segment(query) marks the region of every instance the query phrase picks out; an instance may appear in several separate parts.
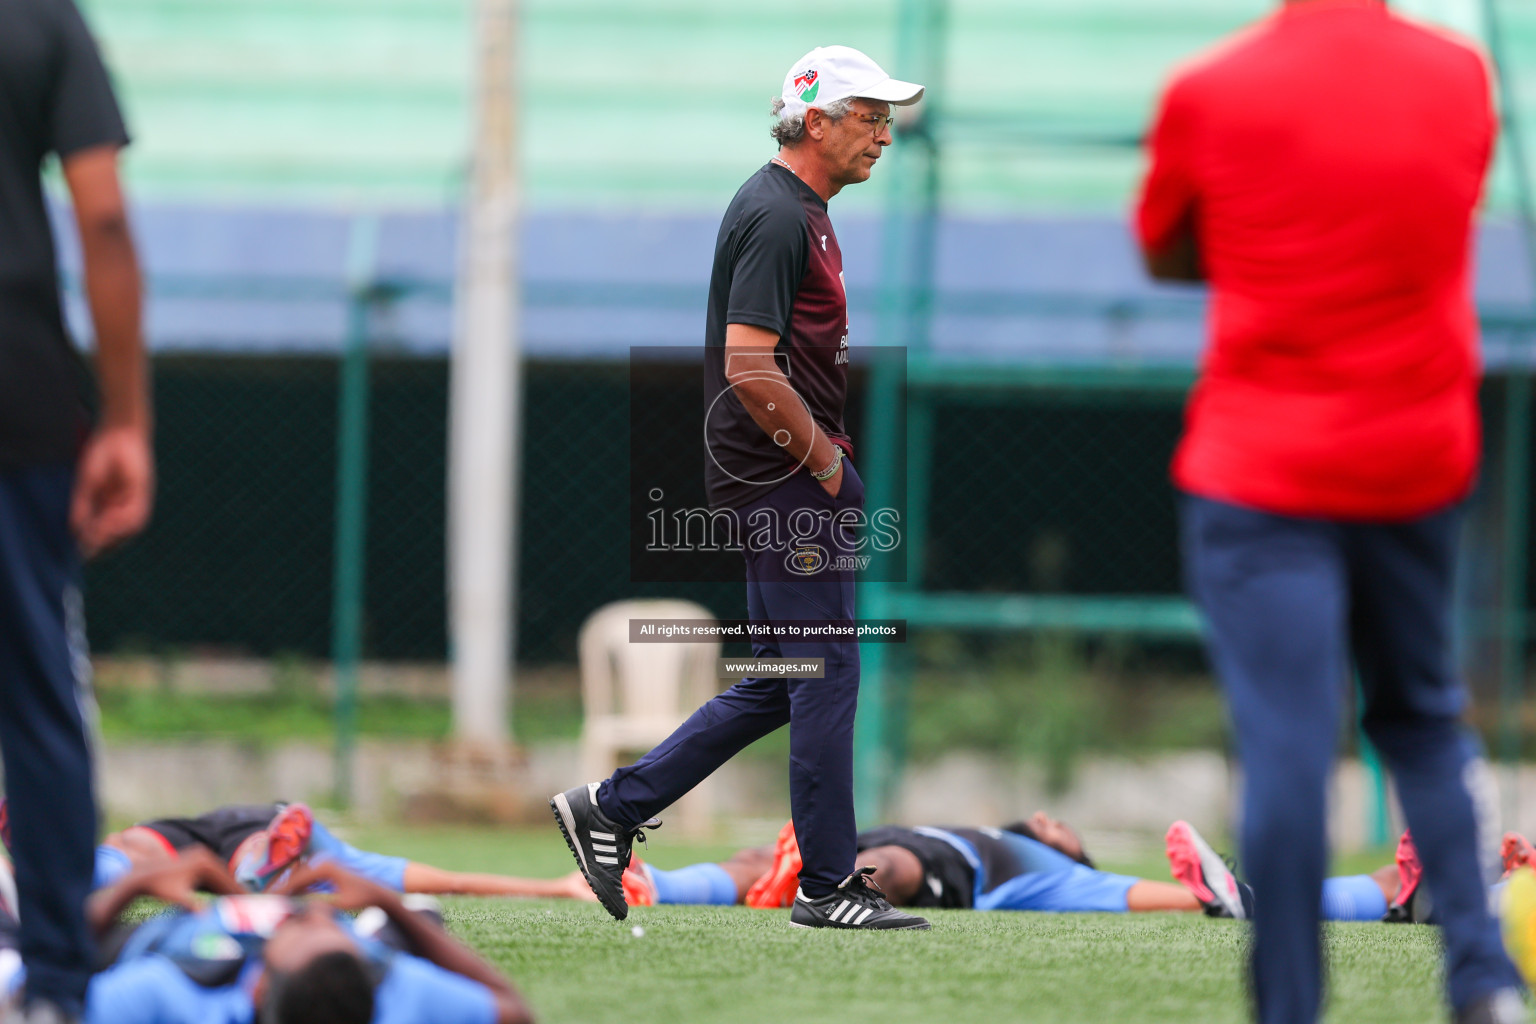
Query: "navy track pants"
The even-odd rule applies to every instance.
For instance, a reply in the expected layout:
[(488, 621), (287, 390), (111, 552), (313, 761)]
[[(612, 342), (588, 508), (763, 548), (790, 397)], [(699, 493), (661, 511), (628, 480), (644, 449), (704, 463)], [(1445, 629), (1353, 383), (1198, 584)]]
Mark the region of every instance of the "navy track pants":
[(1186, 584), (1205, 617), (1209, 655), (1226, 693), (1244, 774), (1241, 852), (1243, 871), (1257, 894), (1251, 973), (1260, 1024), (1312, 1024), (1318, 1017), (1322, 987), (1318, 910), (1327, 858), (1326, 793), (1353, 661), (1363, 685), (1363, 728), (1390, 769), (1444, 930), (1449, 998), (1456, 1009), (1520, 979), (1502, 950), (1497, 924), (1490, 915), (1469, 778), (1479, 751), (1459, 720), (1467, 697), (1452, 664), (1451, 604), (1459, 515), (1455, 508), (1403, 523), (1361, 524), (1279, 516), (1187, 495), (1181, 505)]
[[(598, 803), (611, 819), (632, 826), (662, 811), (750, 743), (789, 723), (791, 812), (803, 861), (799, 884), (809, 898), (829, 894), (853, 869), (857, 853), (852, 784), (853, 730), (859, 683), (859, 647), (855, 641), (827, 639), (805, 642), (753, 642), (753, 657), (825, 658), (825, 679), (745, 678), (699, 708), (672, 735), (631, 766), (619, 769), (598, 791)], [(785, 566), (796, 552), (776, 547), (746, 553), (748, 611), (752, 620), (852, 621), (855, 617), (854, 573), (831, 564), (808, 576)], [(848, 546), (846, 537), (834, 537), (830, 513), (863, 507), (863, 485), (849, 460), (844, 461), (844, 482), (835, 500), (807, 473), (796, 473), (764, 498), (738, 511), (744, 525), (758, 509), (775, 511), (781, 521), (808, 510), (821, 526), (801, 547), (817, 545), (830, 557)]]
[(94, 957), (94, 946), (83, 915), (91, 885), (97, 829), (90, 749), (82, 703), (89, 689), (80, 590), (80, 562), (67, 520), (75, 469), (69, 465), (32, 468), (0, 468), (0, 752), (3, 758), (14, 864), (20, 904), (22, 956), (26, 966), (28, 999), (42, 997), (80, 1013)]

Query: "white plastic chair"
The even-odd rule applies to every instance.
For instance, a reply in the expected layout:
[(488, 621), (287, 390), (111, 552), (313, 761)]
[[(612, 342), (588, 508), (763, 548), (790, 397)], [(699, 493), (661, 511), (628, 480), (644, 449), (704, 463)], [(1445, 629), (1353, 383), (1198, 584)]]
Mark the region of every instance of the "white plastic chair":
[[(581, 753), (584, 779), (606, 779), (620, 764), (628, 764), (666, 738), (698, 707), (720, 691), (715, 669), (721, 646), (717, 640), (701, 643), (630, 643), (628, 622), (632, 619), (696, 619), (714, 621), (711, 612), (695, 603), (678, 600), (631, 600), (609, 604), (594, 612), (582, 626), (578, 643), (584, 707)], [(711, 808), (706, 782), (678, 801), (667, 817), (681, 834), (702, 835), (710, 830)]]

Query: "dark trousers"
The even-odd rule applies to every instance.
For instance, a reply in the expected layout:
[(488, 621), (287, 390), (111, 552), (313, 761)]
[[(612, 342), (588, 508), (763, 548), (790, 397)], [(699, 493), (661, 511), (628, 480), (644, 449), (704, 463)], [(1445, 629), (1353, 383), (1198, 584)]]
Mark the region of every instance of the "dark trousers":
[(1257, 893), (1251, 971), (1260, 1024), (1310, 1024), (1318, 1017), (1322, 985), (1318, 910), (1326, 863), (1326, 794), (1352, 658), (1363, 688), (1363, 727), (1392, 772), (1444, 933), (1450, 1001), (1458, 1009), (1496, 989), (1519, 984), (1490, 913), (1478, 846), (1479, 829), (1466, 777), (1478, 748), (1458, 722), (1466, 697), (1452, 666), (1451, 599), (1459, 516), (1455, 509), (1396, 524), (1352, 524), (1272, 515), (1187, 495), (1182, 504), (1183, 553), (1188, 586), (1205, 617), (1208, 649), (1228, 701), (1244, 773), (1241, 851), (1244, 872)]
[[(852, 785), (852, 742), (859, 681), (859, 648), (855, 641), (825, 639), (809, 642), (754, 642), (753, 657), (825, 658), (825, 679), (745, 678), (701, 707), (668, 738), (633, 765), (618, 770), (597, 792), (603, 813), (623, 824), (635, 825), (670, 805), (749, 744), (788, 723), (791, 727), (790, 772), (791, 809), (802, 857), (801, 888), (812, 899), (830, 893), (853, 869), (857, 851)], [(800, 545), (746, 552), (748, 611), (753, 620), (850, 621), (854, 619), (854, 572), (836, 568), (830, 559), (849, 548), (848, 534), (834, 535), (833, 515), (842, 510), (863, 508), (863, 483), (845, 459), (844, 482), (835, 500), (807, 473), (798, 472), (764, 498), (738, 511), (748, 532), (754, 511), (772, 510), (785, 525), (796, 514), (808, 511), (820, 530)], [(792, 560), (806, 548), (819, 548), (828, 559), (824, 567), (808, 574)]]
[(74, 473), (72, 465), (0, 470), (0, 742), (11, 825), (11, 851), (19, 892), (22, 954), (27, 970), (28, 998), (45, 997), (80, 1013), (94, 956), (83, 909), (91, 884), (97, 827), (90, 752), (81, 702), (88, 674), (80, 596), (80, 562), (67, 523)]

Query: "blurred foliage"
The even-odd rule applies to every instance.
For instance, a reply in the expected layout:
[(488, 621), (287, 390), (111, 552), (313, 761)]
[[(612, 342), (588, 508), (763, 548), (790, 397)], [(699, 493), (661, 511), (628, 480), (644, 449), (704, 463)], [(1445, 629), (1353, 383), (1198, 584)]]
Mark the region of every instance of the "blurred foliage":
[[(190, 693), (173, 689), (106, 685), (97, 687), (103, 736), (112, 740), (136, 741), (190, 737), (236, 738), (264, 745), (291, 741), (330, 742), (335, 734), (334, 701), (314, 684), (314, 679), (294, 663), (273, 672), (274, 685), (266, 693)], [(390, 695), (369, 695), (358, 700), (358, 733), (362, 737), (407, 740), (441, 740), (450, 735), (451, 711), (448, 700)], [(578, 739), (582, 717), (579, 694), (568, 690), (541, 687), (518, 690), (512, 714), (514, 738), (523, 743)]]
[(971, 751), (1038, 763), (1045, 769), (1047, 785), (1053, 793), (1069, 788), (1077, 761), (1085, 754), (1140, 754), (1172, 749), (1219, 749), (1225, 744), (1226, 726), (1220, 695), (1209, 677), (1182, 664), (1189, 656), (1178, 652), (1158, 660), (1141, 646), (1120, 642), (1093, 644), (1063, 633), (981, 643), (961, 633), (927, 632), (915, 639), (917, 661), (909, 723), (909, 752), (915, 761), (930, 761), (953, 751)]
[[(1227, 740), (1220, 694), (1188, 649), (1158, 652), (1134, 643), (1093, 643), (1065, 634), (998, 638), (945, 631), (923, 631), (913, 637), (915, 661), (908, 738), (910, 757), (928, 763), (950, 753), (966, 752), (1043, 765), (1052, 792), (1067, 789), (1080, 757), (1097, 754), (1136, 755), (1172, 750), (1221, 748)], [(174, 655), (160, 659), (158, 676), (148, 680), (102, 671), (97, 686), (104, 736), (119, 740), (167, 739), (194, 736), (237, 737), (262, 744), (296, 740), (327, 742), (334, 736), (334, 703), (323, 684), (319, 664), (300, 655), (274, 657), (259, 689), (224, 690), (187, 684), (183, 677), (197, 669), (177, 668)], [(558, 684), (541, 675), (517, 684), (512, 715), (514, 735), (520, 743), (575, 741), (580, 735), (582, 711), (577, 675), (571, 671)], [(451, 714), (448, 699), (365, 693), (359, 700), (359, 733), (364, 737), (435, 741), (449, 735)], [(782, 763), (789, 751), (788, 730), (779, 730), (749, 747), (743, 756)]]

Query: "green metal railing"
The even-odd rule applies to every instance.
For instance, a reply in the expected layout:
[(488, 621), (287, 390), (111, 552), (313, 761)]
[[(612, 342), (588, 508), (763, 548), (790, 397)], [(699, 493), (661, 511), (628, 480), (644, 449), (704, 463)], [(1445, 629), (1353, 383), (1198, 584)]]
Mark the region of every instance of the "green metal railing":
[(343, 358), (338, 405), (338, 442), (332, 630), (332, 659), (336, 691), (335, 800), (343, 809), (351, 804), (357, 709), (358, 667), (361, 643), (368, 468), (369, 340), (369, 316), (376, 297), (373, 292), (379, 229), (378, 217), (365, 215), (354, 220), (348, 258), (349, 303), (347, 339)]
[[(880, 337), (907, 350), (906, 453), (892, 443), (900, 382), (896, 374), (875, 375), (864, 431), (870, 506), (892, 502), (901, 456), (905, 454), (908, 521), (905, 583), (864, 583), (859, 590), (863, 615), (907, 618), (909, 627), (1001, 631), (1060, 630), (1194, 641), (1200, 637), (1199, 617), (1186, 600), (1167, 596), (1110, 597), (926, 592), (922, 586), (935, 400), (990, 403), (1031, 390), (1091, 400), (1111, 390), (1162, 402), (1186, 390), (1194, 375), (1187, 366), (1053, 367), (951, 364), (935, 359), (928, 349), (929, 323), (936, 309), (932, 245), (938, 214), (943, 142), (982, 137), (995, 144), (1118, 151), (1141, 145), (1141, 133), (1110, 125), (1084, 126), (1028, 116), (970, 116), (945, 109), (943, 81), (947, 0), (900, 0), (897, 36), (897, 65), (931, 88), (920, 123), (903, 127), (888, 174), (880, 308)], [(1528, 631), (1526, 605), (1532, 371), (1523, 350), (1536, 320), (1536, 309), (1482, 310), (1484, 328), (1513, 328), (1519, 346), (1509, 359), (1500, 459), (1503, 562), (1496, 625), (1500, 648), (1499, 757), (1512, 767), (1519, 759)], [(856, 805), (862, 823), (884, 819), (901, 771), (905, 660), (883, 645), (867, 645), (856, 739)], [(1498, 66), (1507, 153), (1513, 165), (1520, 215), (1532, 278), (1536, 283), (1536, 210), (1496, 0), (1483, 0), (1490, 50)], [(1367, 838), (1377, 845), (1389, 840), (1386, 786), (1379, 758), (1362, 735), (1357, 739), (1371, 779), (1372, 799), (1367, 801)], [(1185, 300), (1143, 300), (1117, 315), (1183, 315), (1195, 308)], [(1019, 296), (976, 297), (980, 305), (1018, 308)], [(1513, 771), (1504, 791), (1506, 819), (1511, 817), (1518, 798)], [(1056, 299), (1058, 303), (1085, 305), (1095, 300)], [(1099, 303), (1101, 312), (1114, 316), (1112, 303)]]

